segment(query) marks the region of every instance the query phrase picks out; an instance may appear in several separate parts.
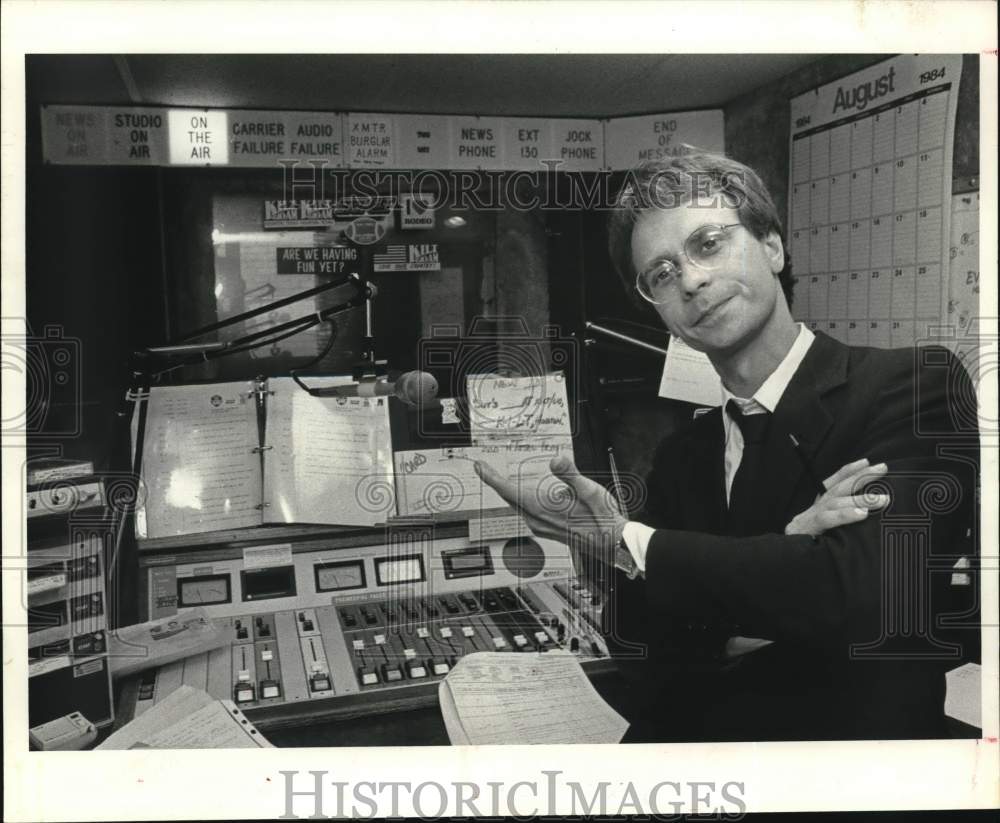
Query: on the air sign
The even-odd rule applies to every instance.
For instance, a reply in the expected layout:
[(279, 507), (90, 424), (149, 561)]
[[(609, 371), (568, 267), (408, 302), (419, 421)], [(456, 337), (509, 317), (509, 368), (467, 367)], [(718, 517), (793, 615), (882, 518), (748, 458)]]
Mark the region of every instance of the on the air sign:
[(227, 125), (228, 120), (226, 111), (186, 110), (169, 110), (169, 129), (170, 161), (171, 165), (219, 165), (228, 163), (229, 155), (228, 130)]

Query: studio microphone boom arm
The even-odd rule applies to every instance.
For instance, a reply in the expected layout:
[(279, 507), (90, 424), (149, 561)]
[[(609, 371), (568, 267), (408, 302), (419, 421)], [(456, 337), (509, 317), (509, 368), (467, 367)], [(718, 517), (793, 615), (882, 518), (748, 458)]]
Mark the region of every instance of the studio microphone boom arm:
[[(366, 309), (365, 338), (366, 359), (374, 362), (373, 335), (373, 299), (376, 293), (374, 285), (364, 280), (356, 272), (312, 288), (188, 332), (172, 343), (163, 346), (149, 347), (134, 353), (135, 362), (140, 363), (137, 374), (148, 374), (144, 361), (152, 357), (173, 358), (176, 365), (192, 365), (261, 346), (280, 336), (290, 336), (326, 320), (334, 314), (364, 305)], [(355, 295), (342, 303), (305, 314), (300, 317), (225, 342), (215, 341), (196, 342), (198, 338), (219, 330), (235, 326), (251, 319), (299, 301), (314, 297), (345, 285), (352, 285), (356, 291)]]
[(585, 321), (585, 328), (589, 331), (594, 331), (612, 338), (616, 340), (630, 344), (660, 355), (666, 356), (667, 352), (666, 348), (659, 347), (639, 339), (594, 323), (589, 321)]

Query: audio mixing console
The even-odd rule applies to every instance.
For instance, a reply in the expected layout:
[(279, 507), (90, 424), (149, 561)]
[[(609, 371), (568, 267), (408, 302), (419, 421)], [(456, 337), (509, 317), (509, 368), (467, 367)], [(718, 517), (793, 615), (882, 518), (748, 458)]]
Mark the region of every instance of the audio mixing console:
[(174, 556), (145, 568), (149, 614), (154, 620), (197, 607), (203, 609), (229, 637), (225, 646), (146, 672), (125, 685), (120, 708), (122, 722), (142, 713), (184, 683), (208, 691), (213, 697), (232, 699), (262, 728), (294, 725), (320, 718), (358, 715), (437, 702), (437, 685), (463, 655), (479, 651), (519, 653), (563, 649), (578, 655), (588, 670), (611, 668), (600, 629), (601, 597), (577, 581), (565, 545), (526, 537), (471, 543), (467, 537), (420, 533), (396, 534), (383, 544), (333, 548), (322, 540), (244, 549), (239, 557)]

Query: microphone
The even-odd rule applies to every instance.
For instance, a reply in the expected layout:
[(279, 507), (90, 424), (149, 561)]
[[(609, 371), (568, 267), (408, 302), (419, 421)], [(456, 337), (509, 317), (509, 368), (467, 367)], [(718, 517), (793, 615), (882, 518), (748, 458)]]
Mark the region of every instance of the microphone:
[(402, 373), (396, 380), (391, 382), (383, 379), (373, 380), (363, 380), (359, 383), (320, 389), (316, 392), (324, 396), (349, 397), (363, 397), (394, 396), (408, 406), (421, 407), (431, 404), (437, 397), (439, 387), (436, 378), (428, 372), (416, 370)]

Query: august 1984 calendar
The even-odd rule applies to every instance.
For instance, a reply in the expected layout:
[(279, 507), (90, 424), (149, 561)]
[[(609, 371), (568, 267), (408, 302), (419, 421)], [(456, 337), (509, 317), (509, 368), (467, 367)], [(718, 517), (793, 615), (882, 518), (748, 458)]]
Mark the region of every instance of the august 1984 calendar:
[(793, 314), (810, 326), (849, 344), (895, 347), (924, 342), (947, 315), (949, 284), (949, 237), (954, 123), (962, 61), (960, 55), (902, 55), (798, 96), (791, 101), (791, 134), (788, 238), (796, 281)]

